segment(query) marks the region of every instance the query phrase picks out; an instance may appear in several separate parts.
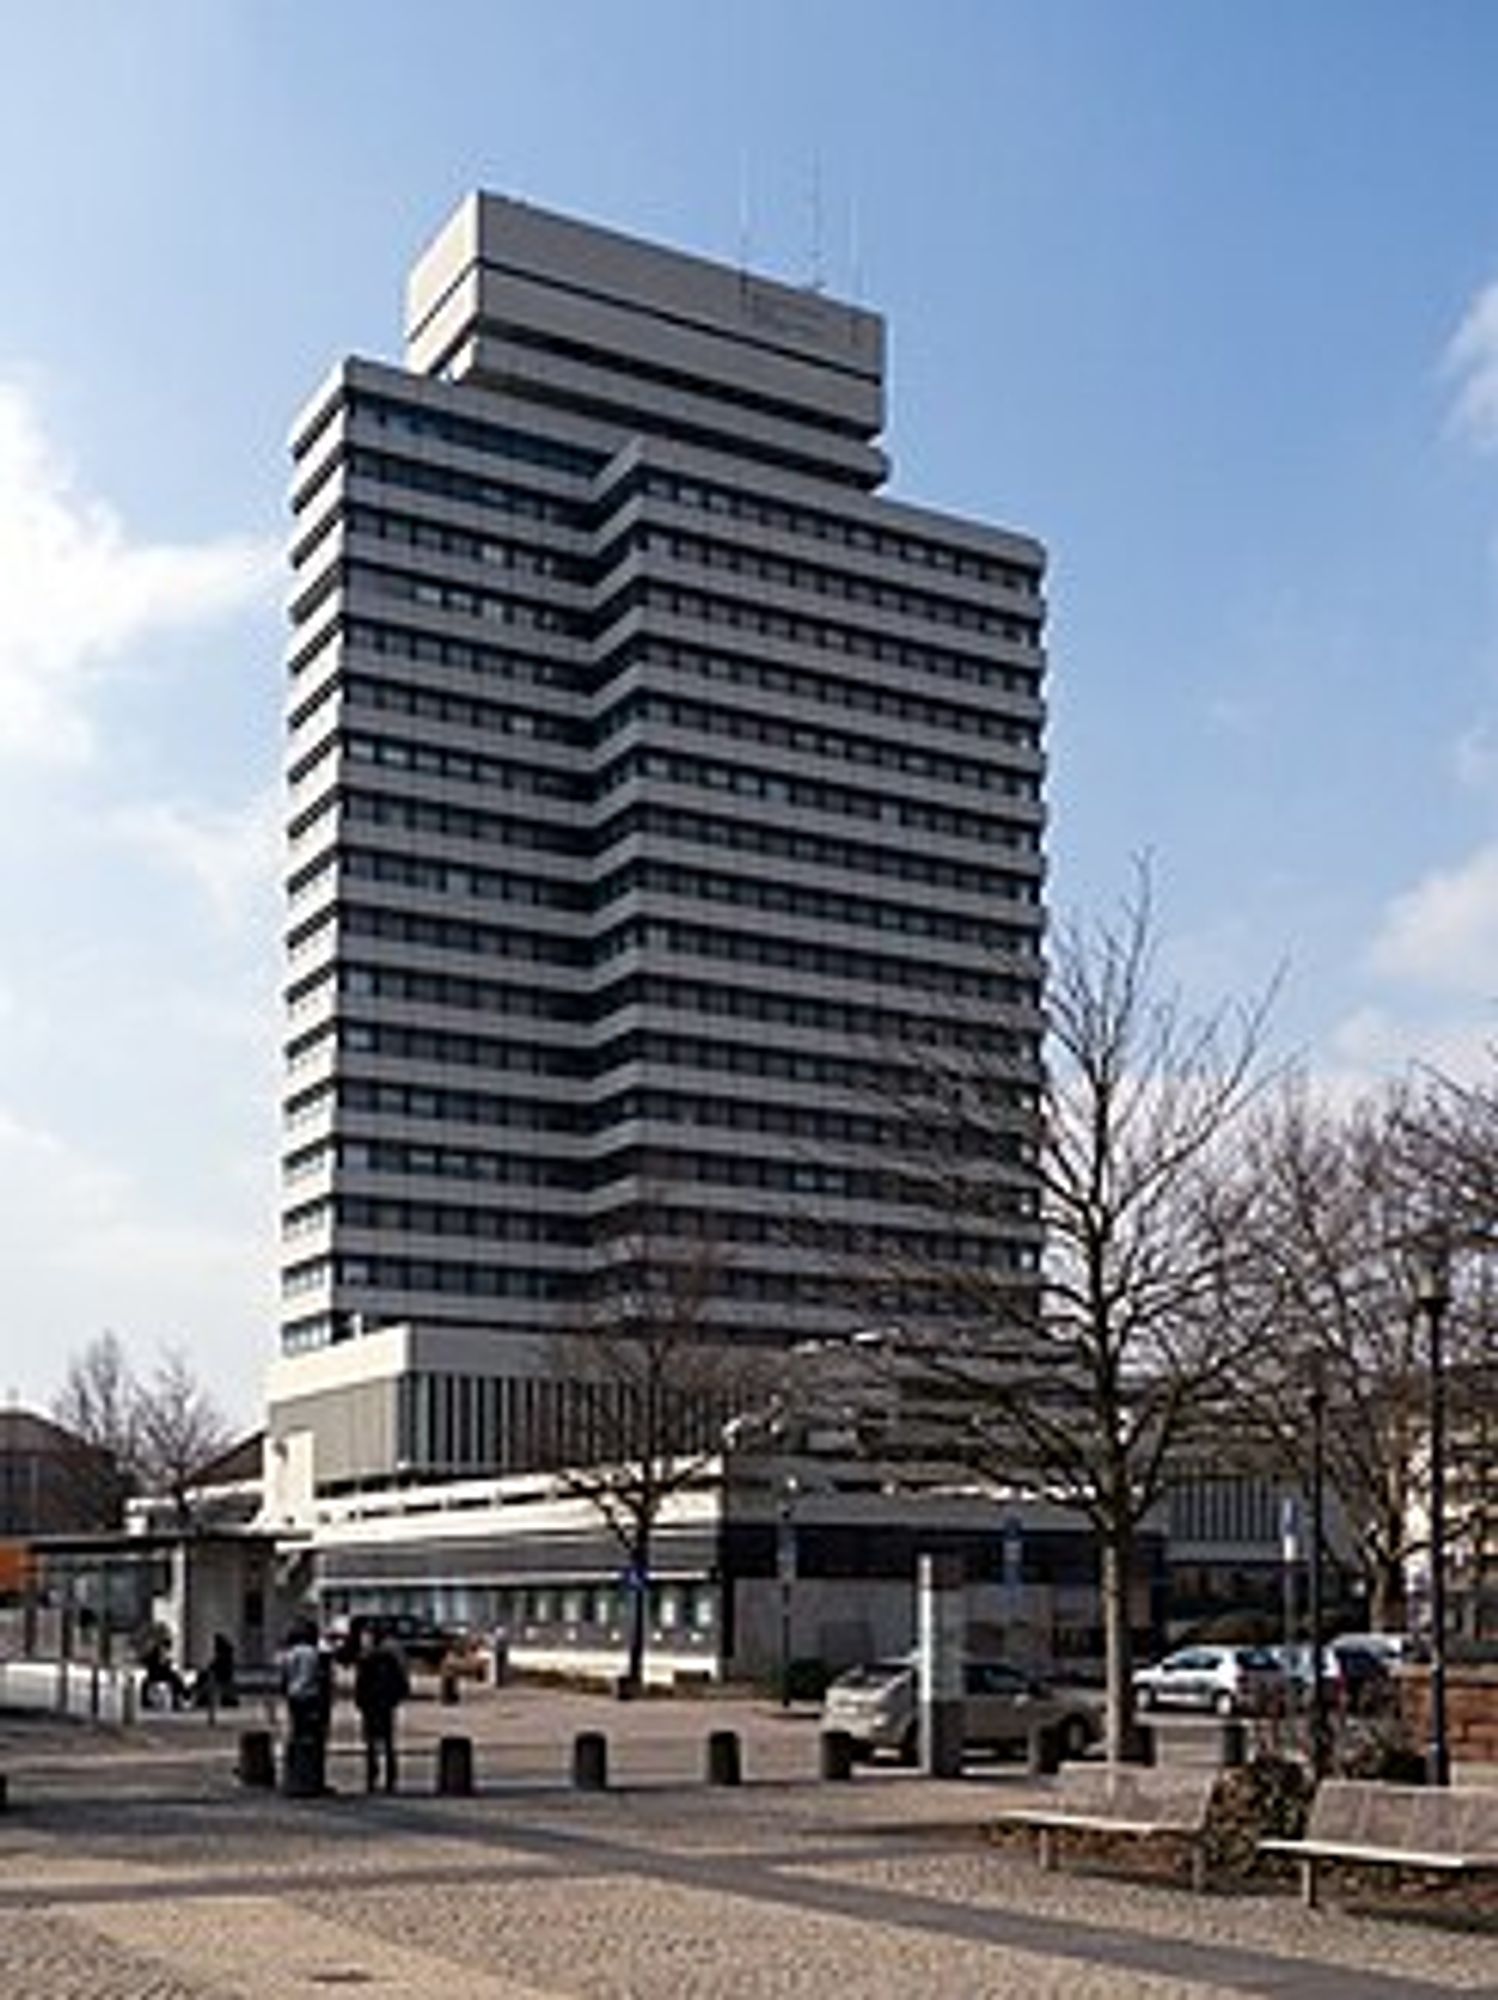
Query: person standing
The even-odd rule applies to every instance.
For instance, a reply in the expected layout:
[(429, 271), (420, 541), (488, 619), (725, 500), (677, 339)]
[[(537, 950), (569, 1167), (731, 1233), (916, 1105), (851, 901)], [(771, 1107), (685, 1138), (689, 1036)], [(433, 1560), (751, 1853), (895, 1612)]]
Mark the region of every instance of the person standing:
[(366, 1628), (355, 1672), (354, 1699), (361, 1718), (366, 1764), (366, 1789), (372, 1793), (377, 1787), (383, 1765), (384, 1790), (394, 1792), (397, 1781), (395, 1719), (397, 1710), (409, 1693), (409, 1681), (404, 1661), (393, 1639)]
[(280, 1657), (282, 1691), (286, 1701), (289, 1725), (284, 1788), (292, 1796), (317, 1796), (326, 1792), (326, 1753), (332, 1702), (332, 1664), (319, 1646), (316, 1627), (310, 1620), (301, 1620), (293, 1627)]

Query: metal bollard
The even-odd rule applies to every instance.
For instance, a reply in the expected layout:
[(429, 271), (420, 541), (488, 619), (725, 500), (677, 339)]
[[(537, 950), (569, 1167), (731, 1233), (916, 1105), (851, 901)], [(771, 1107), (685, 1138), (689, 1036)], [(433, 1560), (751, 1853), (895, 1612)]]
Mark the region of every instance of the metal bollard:
[(0, 1815), (8, 1809), (8, 1777), (0, 1772)]
[(1062, 1761), (1060, 1732), (1054, 1724), (1044, 1724), (1031, 1730), (1028, 1741), (1028, 1773), (1032, 1776), (1051, 1776), (1059, 1772)]
[(258, 1789), (275, 1789), (275, 1768), (273, 1740), (269, 1730), (249, 1730), (240, 1733), (236, 1776), (243, 1786)]
[(820, 1739), (820, 1771), (823, 1781), (844, 1782), (852, 1780), (855, 1767), (854, 1740), (846, 1731), (831, 1730), (823, 1732)]
[(324, 1747), (316, 1738), (294, 1732), (288, 1738), (285, 1748), (282, 1787), (285, 1796), (301, 1798), (322, 1796), (327, 1789), (325, 1776)]
[(573, 1784), (578, 1790), (601, 1791), (608, 1789), (608, 1739), (602, 1732), (580, 1732), (574, 1739), (573, 1752)]
[(1221, 1762), (1224, 1769), (1235, 1769), (1243, 1767), (1248, 1762), (1248, 1731), (1246, 1723), (1240, 1719), (1228, 1719), (1221, 1723)]
[(460, 1704), (461, 1694), (459, 1678), (456, 1673), (444, 1668), (439, 1677), (439, 1697), (441, 1705), (454, 1706)]
[(729, 1730), (715, 1730), (708, 1735), (706, 1747), (706, 1776), (708, 1784), (719, 1786), (738, 1786), (742, 1780), (742, 1764), (740, 1738), (736, 1732)]
[(1126, 1762), (1144, 1766), (1154, 1766), (1157, 1761), (1156, 1732), (1152, 1725), (1136, 1721), (1130, 1728), (1125, 1758)]
[(436, 1775), (436, 1792), (442, 1796), (472, 1796), (474, 1789), (474, 1765), (472, 1740), (466, 1736), (448, 1735), (440, 1739), (437, 1748)]

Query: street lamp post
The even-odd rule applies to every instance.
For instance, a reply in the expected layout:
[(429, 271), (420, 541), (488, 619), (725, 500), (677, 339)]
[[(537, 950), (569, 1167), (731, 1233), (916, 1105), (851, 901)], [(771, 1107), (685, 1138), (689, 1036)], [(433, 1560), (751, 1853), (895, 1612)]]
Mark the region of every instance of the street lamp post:
[(789, 1472), (782, 1478), (777, 1526), (777, 1564), (780, 1598), (780, 1702), (783, 1710), (791, 1706), (791, 1686), (793, 1593), (797, 1567), (794, 1511), (799, 1485), (795, 1474)]
[(1446, 1699), (1445, 1482), (1445, 1378), (1443, 1344), (1444, 1323), (1451, 1301), (1449, 1246), (1443, 1234), (1434, 1232), (1419, 1249), (1415, 1265), (1416, 1303), (1426, 1322), (1428, 1341), (1429, 1562), (1430, 1645), (1428, 1779), (1432, 1785), (1447, 1786), (1450, 1778)]
[(1308, 1563), (1308, 1614), (1310, 1662), (1310, 1744), (1313, 1775), (1318, 1782), (1325, 1776), (1331, 1759), (1323, 1659), (1324, 1627), (1323, 1570), (1325, 1535), (1325, 1436), (1326, 1392), (1323, 1360), (1319, 1353), (1313, 1356), (1310, 1389), (1311, 1443), (1310, 1517)]

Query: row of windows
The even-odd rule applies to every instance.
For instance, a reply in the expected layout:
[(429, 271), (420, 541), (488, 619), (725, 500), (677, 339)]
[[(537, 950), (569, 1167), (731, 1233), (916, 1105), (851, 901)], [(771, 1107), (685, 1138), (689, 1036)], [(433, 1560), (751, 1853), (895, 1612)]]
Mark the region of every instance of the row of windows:
[[(654, 1188), (677, 1185), (728, 1188), (772, 1193), (783, 1196), (865, 1202), (899, 1200), (902, 1192), (896, 1179), (879, 1168), (837, 1164), (816, 1159), (746, 1153), (742, 1149), (702, 1151), (656, 1145), (622, 1147), (598, 1163), (598, 1183), (605, 1187), (632, 1180)], [(1030, 1177), (996, 1163), (994, 1182), (1028, 1188)]]
[[(447, 1237), (463, 1240), (582, 1249), (588, 1245), (588, 1228), (582, 1218), (523, 1210), (464, 1206), (430, 1201), (341, 1194), (295, 1207), (285, 1218), (283, 1233), (289, 1243), (336, 1227), (395, 1236)], [(881, 1228), (875, 1230), (822, 1217), (813, 1225), (819, 1254), (899, 1261), (915, 1271), (975, 1270), (1008, 1265), (1011, 1244), (1001, 1238), (947, 1229)], [(763, 1213), (699, 1214), (677, 1210), (652, 1213), (655, 1235), (760, 1249), (793, 1249), (799, 1237), (795, 1221)], [(609, 1284), (629, 1286), (629, 1269), (610, 1264)], [(1011, 1216), (1019, 1217), (1018, 1195), (1009, 1194)], [(630, 1234), (628, 1218), (620, 1218), (626, 1240)]]
[(324, 803), (327, 809), (338, 803), (349, 826), (376, 825), (439, 838), (578, 857), (586, 845), (575, 829), (527, 817), (492, 813), (428, 800), (352, 790), (335, 794)]
[(341, 1194), (301, 1205), (287, 1212), (282, 1233), (291, 1240), (333, 1226), (403, 1235), (448, 1236), (499, 1242), (581, 1247), (586, 1239), (586, 1226), (581, 1218), (529, 1208), (474, 1207), (348, 1194)]
[[(822, 1054), (650, 1030), (632, 1030), (590, 1050), (399, 1025), (328, 1021), (290, 1043), (287, 1054), (294, 1067), (335, 1046), (346, 1054), (453, 1068), (479, 1068), (520, 1075), (581, 1079), (603, 1075), (633, 1062), (774, 1080), (801, 1082), (868, 1094), (893, 1088), (906, 1072), (895, 1061)], [(1019, 1084), (1005, 1101), (1031, 1101), (1026, 1087)]]
[(301, 955), (318, 942), (329, 927), (340, 923), (343, 938), (371, 937), (420, 949), (496, 957), (546, 965), (576, 967), (589, 963), (587, 945), (579, 940), (530, 931), (363, 905), (338, 903), (324, 907), (288, 933), (288, 950)]
[(1026, 1216), (1026, 1197), (1012, 1187), (998, 1193), (988, 1233), (898, 1225), (869, 1226), (805, 1212), (705, 1211), (651, 1204), (646, 1212), (628, 1208), (609, 1218), (612, 1229), (627, 1244), (647, 1235), (656, 1244), (674, 1239), (695, 1243), (791, 1251), (812, 1246), (821, 1255), (854, 1258), (872, 1266), (900, 1264), (934, 1283), (941, 1271), (1007, 1266), (1012, 1243), (1003, 1232), (1002, 1216), (1013, 1222)]
[[(531, 1301), (565, 1301), (576, 1296), (577, 1284), (569, 1274), (545, 1269), (520, 1269), (485, 1263), (453, 1262), (431, 1258), (345, 1254), (311, 1259), (288, 1268), (282, 1275), (282, 1294), (291, 1300), (327, 1286), (392, 1293), (421, 1293)], [(835, 1306), (846, 1302), (846, 1290), (834, 1276), (818, 1273), (794, 1274), (778, 1268), (748, 1269), (730, 1267), (721, 1272), (717, 1289), (723, 1301), (796, 1307)], [(961, 1315), (964, 1303), (939, 1285), (927, 1286), (915, 1280), (899, 1288), (899, 1295), (913, 1309), (928, 1314), (944, 1309)], [(1016, 1245), (997, 1250), (989, 1261), (992, 1269), (1031, 1269), (1033, 1257), (1027, 1246)]]
[[(999, 790), (1010, 790), (1013, 773), (998, 771), (992, 760), (982, 761), (913, 746), (907, 741), (892, 741), (793, 721), (781, 716), (687, 699), (639, 688), (618, 702), (600, 720), (598, 736), (602, 739), (628, 725), (659, 723), (691, 734), (725, 736), (739, 743), (757, 743), (803, 755), (847, 762), (924, 777), (955, 786)], [(1038, 731), (1029, 724), (1005, 723), (1000, 727), (1004, 740), (1032, 753), (1039, 749)]]
[(596, 899), (585, 883), (417, 858), (411, 854), (346, 846), (340, 849), (336, 858), (348, 881), (376, 881), (441, 895), (498, 901), (510, 905), (580, 912)]
[(372, 998), (518, 1019), (566, 1022), (602, 1021), (629, 1008), (648, 1007), (684, 1015), (728, 1019), (828, 1033), (840, 1038), (885, 1043), (912, 1037), (921, 1046), (939, 1036), (942, 1048), (975, 1048), (989, 1064), (1006, 1059), (1033, 1076), (1039, 1064), (1039, 1028), (1001, 1027), (986, 1019), (976, 1023), (940, 1018), (934, 1023), (920, 1012), (789, 992), (770, 984), (732, 985), (655, 973), (630, 975), (612, 981), (592, 998), (523, 984), (422, 971), (404, 967), (345, 963), (341, 968), (325, 965), (290, 989), (287, 998), (295, 1010), (313, 1003), (334, 980), (343, 998)]
[(620, 923), (599, 939), (598, 956), (602, 960), (636, 950), (764, 966), (785, 971), (931, 992), (934, 986), (946, 997), (959, 996), (1039, 1007), (1040, 981), (945, 965), (936, 974), (926, 961), (751, 932), (716, 930), (708, 926), (660, 918), (633, 918)]
[(349, 400), (353, 414), (383, 431), (395, 436), (425, 439), (591, 479), (605, 466), (607, 454), (502, 425), (448, 412), (414, 406), (362, 391)]
[(565, 528), (577, 528), (585, 522), (586, 509), (577, 503), (530, 488), (446, 466), (435, 465), (355, 442), (346, 449), (345, 460), (349, 476), (455, 501), (487, 513), (499, 513), (520, 520), (534, 520)]
[(563, 772), (460, 750), (361, 733), (340, 731), (324, 739), (309, 755), (293, 766), (289, 774), (292, 784), (300, 784), (340, 748), (350, 761), (468, 783), (485, 788), (571, 801), (583, 800), (588, 794), (581, 779)]
[[(959, 840), (993, 841), (1029, 851), (1039, 851), (1038, 829), (988, 814), (792, 774), (676, 751), (643, 746), (624, 751), (598, 774), (596, 788), (601, 795), (631, 780), (656, 778), (669, 783), (770, 801), (800, 809), (894, 824)], [(1027, 773), (992, 773), (997, 782), (989, 787), (1026, 802), (1039, 802), (1039, 779)]]
[(351, 653), (364, 652), (374, 657), (393, 657), (464, 672), (515, 686), (573, 689), (578, 672), (570, 663), (542, 658), (503, 647), (435, 634), (423, 628), (364, 617), (345, 617), (331, 626), (308, 651), (293, 656), (289, 669), (293, 677), (301, 676), (319, 659), (324, 647), (344, 641)]
[(440, 554), (509, 571), (583, 584), (590, 582), (597, 565), (533, 542), (499, 539), (453, 525), (352, 502), (343, 509), (342, 519), (347, 532), (399, 546)]
[(634, 535), (624, 537), (618, 553), (628, 553), (633, 548), (663, 554), (683, 563), (745, 576), (834, 599), (871, 606), (926, 623), (948, 625), (975, 632), (1018, 637), (1032, 628), (987, 607), (920, 589), (910, 589), (869, 576), (796, 560), (740, 544), (643, 525)]
[(975, 1024), (939, 1016), (935, 1023), (920, 1013), (785, 991), (774, 985), (721, 985), (703, 980), (652, 973), (630, 975), (608, 985), (597, 997), (594, 1010), (596, 1019), (635, 1006), (828, 1032), (842, 1038), (884, 1042), (913, 1037), (918, 1046), (939, 1039), (943, 1048), (972, 1047), (989, 1060), (1010, 1059), (1031, 1069), (1039, 1064), (1039, 1031), (998, 1027), (986, 1018)]
[(345, 1077), (321, 1083), (288, 1099), (288, 1121), (294, 1128), (335, 1108), (346, 1112), (510, 1130), (567, 1133), (579, 1131), (584, 1115), (575, 1105), (548, 1100)]
[(293, 825), (296, 837), (305, 837), (321, 819), (341, 809), (345, 824), (379, 826), (442, 838), (582, 859), (588, 852), (601, 853), (634, 836), (652, 837), (834, 869), (841, 874), (859, 873), (1029, 904), (1040, 903), (1039, 877), (956, 862), (922, 851), (871, 844), (794, 830), (771, 822), (735, 819), (646, 802), (617, 813), (589, 839), (572, 828), (530, 818), (431, 801), (341, 789), (327, 793)]
[(596, 845), (601, 852), (635, 834), (833, 869), (842, 874), (864, 874), (1030, 904), (1040, 903), (1039, 877), (957, 862), (919, 849), (878, 845), (804, 832), (766, 820), (729, 818), (678, 807), (641, 803), (614, 816), (597, 832)]
[(333, 990), (347, 997), (374, 997), (522, 1019), (575, 1022), (587, 1018), (588, 1010), (580, 995), (549, 991), (531, 982), (522, 984), (424, 972), (401, 967), (344, 963), (340, 968), (326, 963), (287, 987), (287, 1004), (294, 1015), (324, 1001)]
[(282, 1294), (290, 1300), (329, 1285), (386, 1291), (440, 1293), (464, 1296), (536, 1301), (562, 1300), (576, 1289), (564, 1274), (544, 1269), (520, 1269), (491, 1264), (453, 1263), (427, 1258), (344, 1255), (307, 1260), (287, 1268), (282, 1275)]
[[(596, 1052), (593, 1068), (600, 1074), (632, 1062), (811, 1084), (866, 1094), (892, 1092), (911, 1071), (894, 1060), (818, 1054), (781, 1046), (763, 1046), (641, 1028), (613, 1038)], [(1034, 1106), (1034, 1088), (1016, 1080), (1006, 1080), (1002, 1087), (985, 1077), (985, 1093), (993, 1101)]]
[[(815, 649), (888, 662), (938, 676), (970, 678), (957, 663), (971, 657), (945, 648), (846, 623), (784, 611), (754, 602), (644, 578), (631, 581), (600, 609), (596, 626), (601, 630), (637, 609), (660, 612), (727, 629), (743, 630)], [(1039, 630), (1017, 620), (1007, 620), (1004, 636), (1015, 644), (1038, 648)]]
[(865, 551), (882, 559), (945, 571), (1031, 595), (1038, 595), (1039, 581), (1036, 572), (988, 555), (842, 515), (763, 496), (648, 466), (634, 476), (646, 493), (689, 508), (754, 523), (777, 531)]
[[(341, 578), (347, 589), (361, 589), (372, 596), (417, 604), (429, 609), (536, 631), (585, 635), (589, 624), (578, 615), (562, 610), (545, 599), (522, 599), (511, 591), (493, 592), (447, 582), (408, 571), (351, 560), (332, 567), (326, 574), (336, 582)], [(293, 616), (299, 623), (318, 599), (323, 583), (293, 608)]]
[(341, 1138), (319, 1142), (292, 1152), (285, 1162), (286, 1180), (292, 1184), (335, 1169), (365, 1174), (429, 1177), (558, 1192), (579, 1190), (585, 1183), (578, 1163), (544, 1158), (530, 1153), (517, 1154), (454, 1146)]
[[(593, 1115), (599, 1127), (638, 1121), (691, 1126), (703, 1130), (726, 1130), (887, 1150), (898, 1146), (902, 1137), (897, 1120), (874, 1113), (805, 1104), (784, 1104), (754, 1097), (706, 1096), (687, 1091), (638, 1086), (621, 1092), (597, 1106)], [(1018, 1087), (1012, 1099), (1017, 1138), (1027, 1121)], [(1002, 1094), (995, 1089), (985, 1109), (996, 1118)], [(985, 1132), (985, 1147), (993, 1142)]]
[[(722, 649), (709, 650), (683, 641), (642, 634), (634, 643), (638, 660), (702, 678), (751, 687), (799, 701), (866, 712), (925, 726), (981, 735), (997, 733), (992, 709), (911, 692), (908, 678), (901, 675), (898, 687), (821, 670), (811, 670), (765, 659), (759, 655)], [(974, 660), (974, 683), (995, 691), (1014, 693), (1033, 701), (1038, 697), (1039, 669), (1014, 667), (987, 660)]]
[[(591, 733), (582, 721), (532, 706), (522, 707), (456, 695), (403, 680), (394, 681), (354, 672), (329, 681), (319, 693), (319, 701), (341, 685), (348, 707), (407, 715), (496, 735), (521, 736), (575, 748), (587, 745)], [(298, 726), (305, 717), (297, 715), (291, 726)]]
[[(575, 938), (483, 924), (455, 918), (438, 918), (419, 913), (351, 903), (337, 906), (344, 938), (373, 937), (422, 949), (498, 957), (554, 966), (579, 967), (589, 962), (587, 943)], [(294, 949), (305, 941), (300, 933), (290, 939)], [(322, 912), (316, 922), (325, 921), (329, 913)]]
[(931, 938), (993, 950), (1024, 952), (1038, 947), (1038, 932), (954, 914), (935, 903), (908, 905), (860, 895), (751, 876), (733, 875), (663, 861), (637, 860), (615, 870), (598, 885), (597, 902), (602, 908), (631, 892), (726, 905), (854, 928), (871, 928), (902, 936)]
[(327, 1022), (291, 1043), (287, 1054), (294, 1065), (333, 1045), (345, 1053), (416, 1063), (487, 1069), (519, 1075), (579, 1078), (591, 1065), (584, 1051), (521, 1040), (454, 1033), (424, 1028), (345, 1021)]
[(339, 974), (339, 992), (347, 998), (370, 997), (530, 1019), (575, 1022), (585, 1018), (587, 1009), (581, 996), (566, 992), (551, 992), (533, 985), (427, 972), (402, 966), (381, 966), (344, 963)]

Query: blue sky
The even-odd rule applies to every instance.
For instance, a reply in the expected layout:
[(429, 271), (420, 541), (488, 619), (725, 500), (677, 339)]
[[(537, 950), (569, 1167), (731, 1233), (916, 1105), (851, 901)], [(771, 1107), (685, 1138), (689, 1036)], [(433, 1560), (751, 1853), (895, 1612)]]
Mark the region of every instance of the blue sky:
[(340, 353), (396, 354), (405, 269), (465, 190), (480, 184), (695, 250), (857, 295), (890, 318), (895, 491), (1038, 531), (1053, 548), (1055, 901), (1062, 909), (1107, 903), (1141, 850), (1153, 853), (1171, 963), (1193, 992), (1249, 991), (1285, 962), (1278, 1036), (1344, 1086), (1429, 1058), (1469, 1071), (1485, 1063), (1498, 975), (1498, 11), (1483, 0), (1171, 0), (629, 0), (452, 0), (439, 10), (365, 0), (56, 0), (48, 10), (0, 0), (0, 1252), (8, 1293), (0, 1388), (44, 1400), (69, 1353), (110, 1325), (148, 1367), (162, 1342), (186, 1344), (235, 1415), (252, 1415), (273, 1321), (276, 848), (283, 448), (289, 415)]

